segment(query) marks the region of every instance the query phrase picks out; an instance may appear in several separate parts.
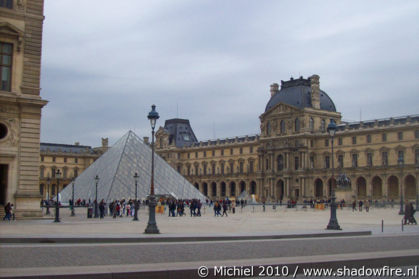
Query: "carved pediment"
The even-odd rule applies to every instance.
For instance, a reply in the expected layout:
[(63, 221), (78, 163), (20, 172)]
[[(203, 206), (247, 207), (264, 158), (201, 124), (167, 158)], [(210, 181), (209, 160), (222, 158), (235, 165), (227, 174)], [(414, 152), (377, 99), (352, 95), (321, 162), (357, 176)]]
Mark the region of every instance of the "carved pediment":
[(21, 46), (23, 39), (24, 32), (17, 27), (7, 22), (0, 22), (0, 34), (2, 37), (6, 37), (11, 38), (17, 41), (17, 50), (19, 51), (21, 50)]

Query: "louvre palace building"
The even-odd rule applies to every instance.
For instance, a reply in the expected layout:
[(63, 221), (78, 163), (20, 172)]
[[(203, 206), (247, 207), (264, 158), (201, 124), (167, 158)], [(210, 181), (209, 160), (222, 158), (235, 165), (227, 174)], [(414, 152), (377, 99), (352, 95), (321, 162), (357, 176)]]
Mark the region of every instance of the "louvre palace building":
[[(260, 116), (260, 134), (253, 136), (238, 137), (204, 141), (198, 141), (188, 119), (169, 119), (156, 133), (156, 152), (205, 195), (213, 199), (234, 198), (244, 191), (254, 196), (257, 201), (267, 201), (317, 199), (327, 199), (331, 192), (331, 185), (335, 185), (336, 181), (333, 177), (344, 173), (351, 181), (349, 192), (350, 199), (399, 200), (402, 190), (404, 199), (415, 200), (418, 193), (419, 167), (419, 115), (415, 115), (348, 123), (342, 121), (341, 113), (337, 112), (334, 103), (327, 93), (321, 90), (318, 75), (314, 75), (306, 79), (302, 77), (281, 82), (280, 86), (275, 83), (270, 86), (270, 97), (265, 110)], [(333, 148), (334, 176), (332, 176), (332, 165), (331, 138), (327, 131), (327, 127), (332, 118), (337, 124), (337, 129), (334, 139)]]

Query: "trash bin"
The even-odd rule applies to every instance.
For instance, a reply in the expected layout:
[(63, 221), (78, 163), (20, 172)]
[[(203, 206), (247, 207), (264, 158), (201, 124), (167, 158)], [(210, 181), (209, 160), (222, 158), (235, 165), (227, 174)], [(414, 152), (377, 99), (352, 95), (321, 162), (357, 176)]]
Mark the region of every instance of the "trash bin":
[(88, 206), (87, 213), (87, 218), (92, 218), (93, 214), (93, 208), (89, 207)]

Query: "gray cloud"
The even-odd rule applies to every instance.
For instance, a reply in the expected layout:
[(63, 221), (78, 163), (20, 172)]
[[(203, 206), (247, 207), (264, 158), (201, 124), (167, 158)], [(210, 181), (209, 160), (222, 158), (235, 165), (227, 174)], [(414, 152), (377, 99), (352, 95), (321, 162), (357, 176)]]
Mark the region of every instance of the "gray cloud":
[(112, 143), (130, 128), (141, 136), (149, 136), (150, 130), (146, 116), (154, 102), (161, 116), (158, 124), (163, 125), (165, 120), (177, 116), (190, 119), (197, 137), (202, 140), (257, 133), (259, 129), (259, 115), (263, 113), (270, 96), (269, 84), (300, 76), (320, 75), (321, 88), (328, 93), (345, 119), (359, 121), (361, 109), (363, 119), (370, 119), (418, 113), (419, 25), (417, 18), (419, 3), (415, 1), (176, 1), (159, 1), (62, 0), (58, 1), (46, 1), (43, 46), (41, 96), (51, 102), (43, 109), (41, 141), (71, 143), (76, 141), (95, 146), (100, 144), (100, 137), (110, 137)]

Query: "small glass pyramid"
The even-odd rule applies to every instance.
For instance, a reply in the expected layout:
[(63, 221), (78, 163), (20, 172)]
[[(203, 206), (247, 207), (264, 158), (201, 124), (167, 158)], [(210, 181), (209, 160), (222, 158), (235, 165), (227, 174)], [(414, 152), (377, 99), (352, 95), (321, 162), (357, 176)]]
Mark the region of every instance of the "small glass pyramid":
[[(137, 172), (139, 176), (138, 183), (138, 199), (145, 200), (150, 193), (151, 173), (151, 147), (147, 145), (133, 132), (129, 131), (80, 175), (76, 178), (74, 188), (74, 196), (75, 200), (95, 200), (95, 178), (97, 174), (99, 178), (97, 190), (98, 201), (104, 200), (108, 203), (114, 200), (128, 199), (135, 199), (135, 182), (133, 176)], [(170, 195), (178, 199), (198, 199), (205, 202), (206, 197), (175, 170), (163, 159), (155, 153), (154, 178), (155, 195)], [(60, 193), (62, 202), (68, 202), (72, 197), (72, 185), (70, 182)]]

